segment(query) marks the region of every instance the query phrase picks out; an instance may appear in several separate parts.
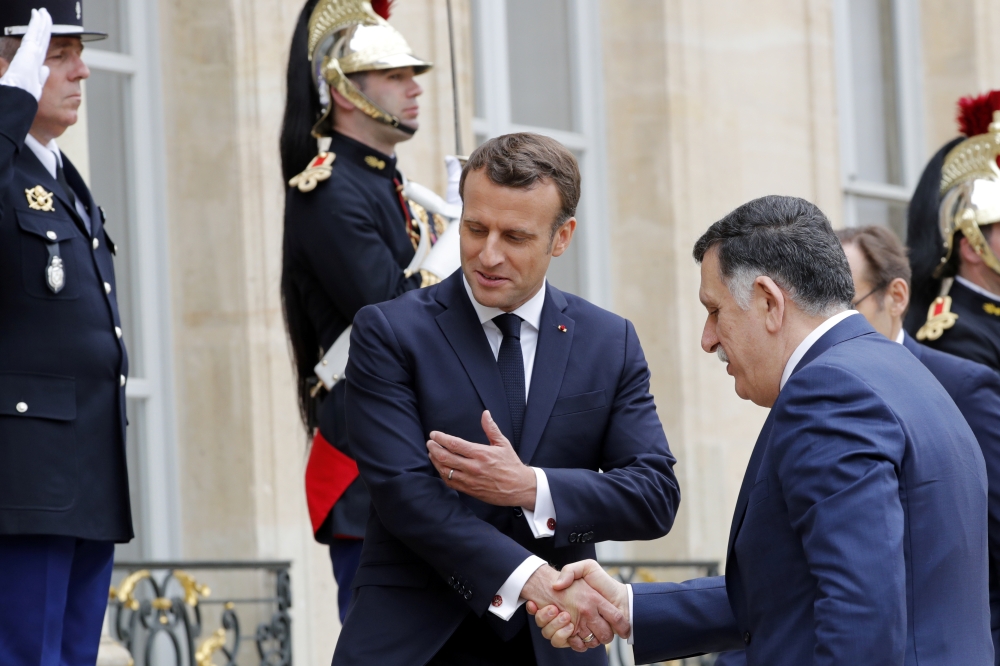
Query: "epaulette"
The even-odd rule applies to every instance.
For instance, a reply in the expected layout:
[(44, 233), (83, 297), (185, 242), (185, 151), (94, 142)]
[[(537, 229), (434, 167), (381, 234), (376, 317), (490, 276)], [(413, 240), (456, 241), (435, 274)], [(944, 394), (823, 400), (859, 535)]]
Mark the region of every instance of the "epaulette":
[(951, 311), (952, 298), (946, 295), (937, 297), (932, 303), (929, 309), (927, 321), (917, 332), (916, 337), (918, 341), (934, 341), (940, 338), (945, 330), (953, 327), (959, 316)]
[(326, 180), (332, 175), (332, 164), (337, 156), (332, 152), (321, 152), (310, 162), (306, 169), (289, 180), (289, 186), (298, 188), (300, 192), (306, 193), (315, 189), (319, 182)]

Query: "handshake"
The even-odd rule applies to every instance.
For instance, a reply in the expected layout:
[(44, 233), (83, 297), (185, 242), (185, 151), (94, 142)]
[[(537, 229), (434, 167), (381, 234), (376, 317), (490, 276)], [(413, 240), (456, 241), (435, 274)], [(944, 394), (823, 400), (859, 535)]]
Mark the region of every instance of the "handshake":
[(527, 599), (527, 612), (534, 616), (544, 638), (557, 648), (570, 647), (579, 653), (611, 642), (615, 634), (627, 639), (631, 632), (631, 620), (629, 616), (629, 594), (626, 586), (609, 576), (595, 560), (585, 560), (568, 565), (559, 572), (546, 565), (538, 569), (525, 584), (520, 596)]

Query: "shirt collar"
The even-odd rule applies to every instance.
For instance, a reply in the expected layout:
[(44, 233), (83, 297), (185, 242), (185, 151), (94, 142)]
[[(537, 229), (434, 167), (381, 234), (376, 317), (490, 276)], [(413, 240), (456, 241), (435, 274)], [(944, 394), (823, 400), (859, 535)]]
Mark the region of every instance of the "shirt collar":
[(968, 289), (977, 293), (996, 302), (1000, 302), (1000, 295), (995, 294), (968, 280), (960, 276), (956, 276), (955, 280)]
[(25, 145), (29, 147), (49, 173), (53, 179), (57, 179), (57, 167), (62, 165), (61, 153), (54, 138), (46, 145), (41, 144), (37, 139), (30, 134), (25, 137)]
[(905, 329), (901, 328), (899, 333), (897, 336), (895, 341), (900, 344), (904, 344), (905, 334)]
[[(543, 281), (543, 285), (534, 296), (521, 306), (512, 312), (529, 324), (536, 330), (540, 330), (540, 320), (546, 294), (547, 281)], [(476, 300), (467, 279), (463, 276), (463, 282), (467, 294), (479, 318), (481, 325), (491, 320), (495, 317), (506, 313), (498, 308), (484, 306)]]
[(849, 309), (830, 317), (814, 329), (797, 347), (787, 362), (781, 377), (779, 388), (780, 392), (799, 363), (811, 347), (826, 333), (843, 320), (850, 316), (858, 314), (857, 310)]

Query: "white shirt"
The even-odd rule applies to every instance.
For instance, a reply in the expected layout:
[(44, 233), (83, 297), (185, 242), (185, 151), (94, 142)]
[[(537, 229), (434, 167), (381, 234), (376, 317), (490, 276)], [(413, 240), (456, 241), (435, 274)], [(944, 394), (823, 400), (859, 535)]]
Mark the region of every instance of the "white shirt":
[(967, 288), (994, 301), (1000, 302), (1000, 295), (995, 294), (976, 284), (960, 276), (956, 276), (955, 280)]
[[(529, 393), (542, 311), (547, 287), (545, 282), (532, 298), (511, 313), (522, 318), (520, 342), (524, 367), (526, 401)], [(527, 558), (509, 577), (497, 593), (501, 600), (500, 606), (490, 606), (490, 611), (505, 620), (509, 619), (517, 608), (525, 602), (520, 593), (528, 579), (546, 561), (533, 555)], [(546, 476), (543, 470), (532, 467), (536, 480), (536, 498), (534, 511), (522, 507), (522, 511), (535, 538), (552, 537), (555, 531), (548, 528), (549, 520), (555, 520), (555, 510)], [(498, 308), (484, 306), (475, 299), (468, 281), (463, 278), (465, 289), (482, 325), (495, 358), (497, 358), (504, 335), (491, 319), (505, 313)]]
[[(826, 333), (843, 320), (850, 316), (859, 314), (857, 310), (849, 309), (830, 317), (814, 329), (796, 348), (786, 363), (780, 380), (779, 391), (783, 388), (798, 364), (814, 344)], [(630, 629), (634, 627), (633, 614), (633, 594), (632, 587), (629, 583), (627, 587), (629, 610), (630, 632), (628, 644), (634, 644), (634, 632)]]
[[(54, 180), (57, 180), (57, 167), (63, 167), (61, 152), (53, 138), (48, 144), (44, 145), (29, 133), (25, 139), (25, 145), (29, 147)], [(76, 211), (84, 221), (89, 232), (91, 228), (91, 219), (79, 196), (74, 192), (76, 203), (75, 207)]]

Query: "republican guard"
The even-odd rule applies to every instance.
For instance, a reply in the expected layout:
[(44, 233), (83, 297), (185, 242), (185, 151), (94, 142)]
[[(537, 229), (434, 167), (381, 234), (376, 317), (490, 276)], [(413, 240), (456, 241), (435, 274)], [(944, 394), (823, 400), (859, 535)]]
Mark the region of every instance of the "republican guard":
[(90, 74), (81, 57), (83, 42), (107, 37), (84, 28), (82, 0), (3, 0), (0, 4), (0, 663), (13, 666), (92, 666), (95, 662), (110, 583), (114, 544), (133, 538), (125, 454), (127, 358), (118, 310), (113, 264), (114, 244), (104, 231), (104, 216), (77, 170), (55, 142), (76, 121), (81, 99), (81, 81)]
[(908, 213), (908, 241), (913, 272), (913, 301), (906, 322), (908, 331), (921, 342), (937, 349), (987, 365), (1000, 372), (1000, 226), (1000, 112), (1000, 89), (975, 97), (960, 99), (958, 119), (962, 137), (948, 142), (928, 163), (912, 199)]
[(418, 129), (418, 98), (422, 91), (415, 77), (427, 71), (432, 64), (415, 56), (403, 36), (387, 23), (389, 2), (358, 0), (311, 0), (303, 7), (292, 42), (287, 77), (287, 101), (281, 139), (282, 166), (287, 184), (284, 231), (282, 290), (285, 317), (294, 355), (300, 409), (307, 429), (313, 439), (306, 471), (306, 494), (315, 539), (330, 546), (341, 620), (345, 619), (369, 514), (370, 498), (359, 476), (346, 433), (344, 373), (352, 320), (360, 308), (439, 281), (459, 267), (457, 218), (462, 211), (456, 195), (460, 166), (456, 158), (448, 159), (453, 195), (449, 204), (428, 189), (405, 179), (396, 166), (395, 145), (411, 138)]

